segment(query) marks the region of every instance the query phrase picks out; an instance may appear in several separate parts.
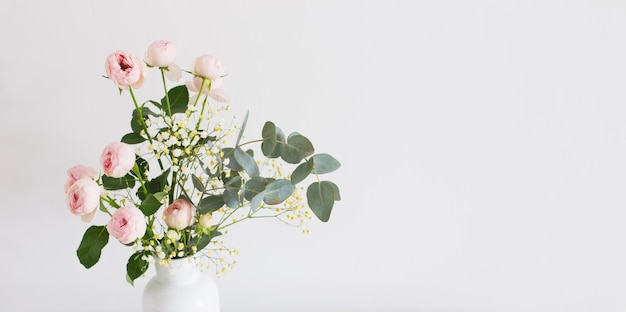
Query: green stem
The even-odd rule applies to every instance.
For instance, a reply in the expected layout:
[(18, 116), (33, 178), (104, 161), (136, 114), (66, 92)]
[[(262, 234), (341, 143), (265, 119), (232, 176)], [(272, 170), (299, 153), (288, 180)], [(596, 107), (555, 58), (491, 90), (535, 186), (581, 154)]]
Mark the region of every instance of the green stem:
[(140, 172), (137, 164), (135, 163), (132, 169), (135, 174), (136, 174), (141, 185), (142, 189), (146, 195), (146, 197), (149, 193), (145, 185), (145, 183), (142, 177), (142, 176), (141, 172)]
[[(204, 98), (201, 110), (196, 126), (196, 131), (199, 130), (200, 124), (202, 120), (204, 112), (208, 98), (208, 95)], [(202, 77), (202, 82), (195, 101), (194, 106), (197, 105), (199, 99), (202, 94), (204, 86), (205, 86), (207, 79), (208, 78)], [(211, 80), (209, 80), (209, 91), (211, 87)]]
[[(137, 111), (138, 117), (138, 119), (143, 129), (148, 140), (151, 145), (153, 144), (153, 141), (149, 133), (142, 114), (142, 109), (138, 104), (138, 103), (134, 94), (133, 88), (130, 85), (128, 89), (130, 93), (135, 107)], [(165, 169), (164, 168), (160, 158), (157, 158), (158, 163), (161, 170)]]
[(168, 116), (170, 117), (172, 116), (170, 102), (167, 88), (166, 83), (166, 81), (164, 73), (165, 68), (160, 68), (161, 75), (165, 94), (166, 106)]

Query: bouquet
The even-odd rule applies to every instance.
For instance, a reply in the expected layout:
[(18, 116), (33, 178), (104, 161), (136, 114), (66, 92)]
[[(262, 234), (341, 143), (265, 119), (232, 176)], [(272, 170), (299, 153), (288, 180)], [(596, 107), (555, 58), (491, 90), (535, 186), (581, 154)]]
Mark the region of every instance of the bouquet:
[[(109, 221), (104, 225), (92, 225), (87, 228), (76, 252), (80, 263), (87, 268), (95, 266), (111, 236), (134, 250), (127, 261), (126, 278), (131, 284), (156, 262), (166, 266), (172, 259), (187, 258), (196, 261), (201, 268), (212, 264), (223, 272), (235, 262), (226, 262), (220, 252), (236, 255), (237, 249), (228, 247), (221, 238), (231, 226), (252, 219), (275, 218), (287, 224), (299, 227), (313, 215), (323, 222), (328, 221), (335, 201), (340, 200), (339, 188), (333, 182), (321, 180), (320, 176), (337, 170), (341, 164), (329, 154), (315, 152), (310, 140), (298, 132), (285, 133), (271, 121), (265, 122), (258, 139), (244, 141), (248, 113), (240, 125), (219, 118), (220, 113), (228, 110), (229, 97), (223, 86), (225, 71), (219, 59), (207, 54), (197, 57), (188, 71), (175, 64), (176, 46), (170, 42), (158, 39), (149, 46), (143, 60), (126, 51), (116, 51), (107, 58), (105, 64), (106, 78), (112, 80), (121, 94), (128, 93), (134, 106), (128, 131), (120, 140), (105, 146), (100, 157), (100, 170), (84, 165), (76, 165), (67, 170), (68, 178), (65, 184), (66, 200), (71, 213), (90, 223), (98, 212), (106, 214)], [(142, 101), (136, 92), (145, 82), (147, 70), (159, 71), (163, 87), (162, 99)], [(186, 82), (168, 89), (168, 81), (178, 82), (184, 74), (190, 78)]]

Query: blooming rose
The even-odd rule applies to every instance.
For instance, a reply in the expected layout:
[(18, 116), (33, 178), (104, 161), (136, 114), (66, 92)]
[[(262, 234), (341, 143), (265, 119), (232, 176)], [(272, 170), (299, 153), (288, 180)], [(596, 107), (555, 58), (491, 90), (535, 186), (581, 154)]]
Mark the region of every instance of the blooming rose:
[[(229, 102), (230, 100), (226, 92), (222, 87), (222, 83), (223, 79), (220, 78), (210, 81), (210, 90), (209, 87), (209, 82), (205, 80), (205, 82), (202, 92), (200, 92), (200, 88), (202, 85), (202, 77), (193, 77), (195, 78), (191, 81), (186, 82), (186, 85), (190, 91), (200, 93), (204, 95), (208, 95), (214, 99), (220, 102)], [(191, 103), (195, 103), (195, 95), (193, 98)]]
[(64, 187), (66, 193), (70, 187), (78, 180), (82, 178), (88, 178), (94, 180), (98, 178), (98, 174), (97, 170), (90, 167), (85, 166), (81, 165), (76, 166), (72, 167), (67, 170), (68, 179)]
[(84, 222), (90, 222), (96, 214), (99, 203), (99, 197), (101, 193), (100, 186), (94, 181), (86, 177), (77, 180), (69, 187), (66, 193), (66, 201), (70, 211), (72, 214), (80, 216)]
[(123, 206), (114, 212), (107, 226), (107, 230), (109, 234), (116, 238), (123, 244), (127, 244), (136, 240), (144, 235), (147, 227), (144, 216), (141, 210), (134, 206)]
[(220, 60), (217, 58), (207, 54), (197, 57), (192, 65), (194, 75), (195, 74), (212, 80), (216, 80), (224, 75), (224, 70)]
[(171, 228), (180, 230), (185, 228), (193, 224), (195, 212), (193, 205), (189, 202), (183, 199), (178, 199), (166, 208), (164, 212), (165, 223)]
[(116, 51), (107, 57), (105, 64), (105, 70), (109, 78), (121, 89), (128, 89), (128, 85), (134, 88), (138, 88), (142, 86), (145, 78), (145, 67), (142, 61), (135, 56), (125, 51)]
[(132, 147), (126, 143), (118, 142), (113, 142), (105, 147), (101, 155), (101, 164), (105, 175), (115, 178), (119, 178), (125, 175), (133, 168), (135, 161), (135, 153)]
[(173, 63), (176, 57), (177, 52), (175, 46), (171, 42), (163, 40), (158, 40), (150, 44), (146, 53), (146, 62), (150, 65), (156, 67), (167, 67)]

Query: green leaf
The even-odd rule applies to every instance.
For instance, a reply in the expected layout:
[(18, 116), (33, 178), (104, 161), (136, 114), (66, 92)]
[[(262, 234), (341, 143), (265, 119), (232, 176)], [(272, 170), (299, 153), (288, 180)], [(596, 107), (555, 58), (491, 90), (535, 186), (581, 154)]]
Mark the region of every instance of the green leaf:
[(187, 245), (190, 249), (191, 247), (192, 246), (196, 246), (198, 252), (205, 248), (211, 241), (212, 239), (221, 235), (222, 235), (222, 233), (218, 231), (211, 231), (209, 235), (200, 235), (200, 237), (198, 240), (198, 236), (194, 236)]
[[(142, 125), (139, 118), (138, 110), (134, 109), (132, 113), (131, 124), (131, 128), (134, 133), (138, 133), (139, 134), (143, 129)], [(142, 108), (141, 109), (141, 114), (144, 120), (149, 116), (160, 116), (152, 111), (148, 108), (144, 107)]]
[(282, 148), (281, 156), (285, 162), (293, 164), (297, 164), (304, 158), (313, 154), (314, 150), (312, 143), (305, 137), (299, 134), (291, 134), (287, 141), (287, 145)]
[(198, 205), (198, 211), (201, 215), (204, 214), (212, 212), (217, 210), (224, 206), (224, 201), (222, 195), (213, 195), (201, 199)]
[(132, 132), (134, 133), (129, 133), (125, 135), (121, 138), (121, 142), (129, 144), (137, 144), (146, 141), (146, 138), (145, 138), (139, 134)]
[(302, 163), (295, 169), (291, 175), (291, 183), (295, 184), (299, 183), (305, 179), (311, 172), (313, 170), (314, 162), (312, 158), (310, 158), (307, 162), (303, 163)]
[(132, 189), (135, 184), (135, 178), (129, 174), (128, 174), (120, 178), (114, 178), (104, 175), (102, 177), (102, 185), (104, 189), (109, 190), (116, 190), (129, 188)]
[(329, 220), (335, 199), (335, 190), (331, 184), (327, 181), (323, 181), (319, 182), (315, 182), (310, 185), (307, 190), (307, 199), (308, 205), (320, 221), (326, 222)]
[(138, 207), (143, 213), (145, 216), (149, 216), (157, 212), (158, 210), (162, 205), (162, 204), (159, 198), (152, 194), (148, 194), (147, 196)]
[(98, 262), (100, 258), (102, 249), (105, 247), (109, 239), (109, 234), (105, 226), (90, 226), (86, 231), (76, 252), (80, 262), (85, 268), (90, 268)]
[(276, 127), (274, 123), (268, 120), (264, 125), (262, 131), (262, 135), (263, 141), (261, 146), (262, 152), (266, 157), (270, 157), (274, 151), (276, 147), (277, 143), (277, 136)]
[(150, 193), (155, 194), (163, 191), (168, 184), (168, 178), (170, 169), (167, 169), (159, 176), (147, 182), (146, 185), (147, 188)]
[(234, 158), (237, 163), (243, 168), (250, 177), (254, 177), (259, 175), (259, 169), (256, 162), (252, 156), (248, 153), (243, 151), (240, 147), (236, 147), (234, 151)]
[[(189, 93), (186, 86), (182, 85), (173, 88), (168, 91), (168, 97), (169, 95), (171, 114), (179, 113), (185, 113), (188, 107), (189, 101)], [(166, 99), (164, 96), (161, 101), (163, 107), (166, 108)]]
[(127, 281), (132, 285), (134, 285), (134, 280), (140, 277), (146, 272), (149, 267), (149, 263), (142, 258), (147, 254), (144, 250), (131, 255), (127, 263)]
[(263, 201), (269, 205), (274, 205), (278, 204), (282, 202), (291, 196), (295, 190), (295, 186), (288, 180), (283, 179), (279, 179), (271, 182), (267, 185), (263, 193), (264, 195)]
[(313, 171), (317, 174), (324, 174), (332, 172), (340, 168), (341, 164), (334, 158), (331, 155), (322, 153), (323, 154), (317, 154), (312, 156), (315, 165)]

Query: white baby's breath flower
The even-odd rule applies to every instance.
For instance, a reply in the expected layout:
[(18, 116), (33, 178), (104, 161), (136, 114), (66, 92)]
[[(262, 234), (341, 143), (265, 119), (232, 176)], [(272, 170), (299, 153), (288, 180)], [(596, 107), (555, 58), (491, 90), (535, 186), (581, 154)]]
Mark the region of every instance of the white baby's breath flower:
[(180, 168), (178, 165), (174, 165), (171, 167), (172, 171), (177, 172), (181, 169)]
[(182, 155), (182, 151), (179, 149), (175, 149), (172, 151), (172, 155), (175, 157), (180, 157)]
[(169, 137), (169, 138), (165, 143), (166, 146), (169, 147), (170, 147), (177, 144), (178, 143), (178, 139), (176, 137), (172, 136), (173, 137)]

